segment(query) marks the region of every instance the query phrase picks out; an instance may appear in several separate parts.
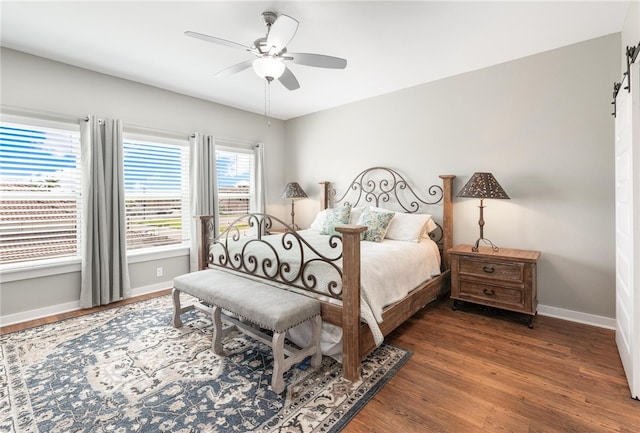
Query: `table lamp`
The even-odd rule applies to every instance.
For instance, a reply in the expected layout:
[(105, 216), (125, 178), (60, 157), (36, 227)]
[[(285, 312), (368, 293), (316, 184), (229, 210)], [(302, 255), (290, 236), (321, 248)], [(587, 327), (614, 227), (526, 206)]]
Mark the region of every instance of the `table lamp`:
[(478, 252), (479, 242), (483, 241), (491, 245), (492, 251), (498, 251), (498, 247), (493, 244), (490, 240), (484, 238), (483, 229), (485, 223), (483, 217), (483, 211), (484, 207), (483, 202), (484, 199), (511, 199), (491, 173), (475, 172), (469, 180), (457, 195), (457, 197), (476, 198), (480, 198), (480, 217), (478, 222), (480, 229), (480, 236), (472, 248), (472, 252)]
[(296, 199), (307, 198), (308, 196), (297, 182), (289, 182), (286, 186), (281, 196), (286, 199), (291, 199), (291, 228), (296, 231), (299, 227), (295, 226), (294, 217), (295, 214), (294, 209), (294, 204)]

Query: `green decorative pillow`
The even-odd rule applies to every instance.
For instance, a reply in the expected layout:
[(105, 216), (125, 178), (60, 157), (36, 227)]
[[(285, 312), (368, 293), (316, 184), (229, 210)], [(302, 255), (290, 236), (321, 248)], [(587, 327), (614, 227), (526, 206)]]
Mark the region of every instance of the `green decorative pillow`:
[(367, 230), (361, 234), (361, 239), (366, 241), (381, 242), (384, 238), (390, 223), (395, 214), (394, 212), (381, 212), (373, 211), (369, 209), (365, 209), (358, 220), (358, 225), (367, 226)]
[(321, 234), (330, 235), (342, 235), (334, 229), (337, 226), (349, 224), (351, 207), (352, 206), (346, 205), (338, 208), (333, 208), (327, 209), (326, 218), (324, 222), (323, 227)]

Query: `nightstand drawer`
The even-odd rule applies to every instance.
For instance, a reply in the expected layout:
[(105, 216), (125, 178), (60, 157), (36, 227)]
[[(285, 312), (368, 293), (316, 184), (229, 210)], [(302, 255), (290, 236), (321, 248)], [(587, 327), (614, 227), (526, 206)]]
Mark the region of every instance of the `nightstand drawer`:
[(480, 301), (491, 304), (509, 306), (522, 308), (524, 305), (524, 290), (513, 288), (501, 287), (475, 282), (461, 280), (459, 288), (459, 297), (461, 300), (476, 301)]
[(501, 281), (517, 283), (522, 283), (524, 280), (524, 265), (521, 263), (503, 263), (496, 261), (484, 260), (477, 260), (461, 257), (459, 261), (459, 266), (458, 271), (461, 276), (469, 276), (485, 278), (489, 278), (494, 281)]
[(506, 248), (495, 250), (489, 247), (480, 247), (478, 251), (473, 251), (472, 245), (459, 245), (449, 250), (451, 267), (451, 297), (454, 301), (454, 310), (460, 301), (493, 307), (529, 315), (528, 326), (533, 327), (532, 319), (536, 315), (537, 301), (537, 264), (541, 252)]

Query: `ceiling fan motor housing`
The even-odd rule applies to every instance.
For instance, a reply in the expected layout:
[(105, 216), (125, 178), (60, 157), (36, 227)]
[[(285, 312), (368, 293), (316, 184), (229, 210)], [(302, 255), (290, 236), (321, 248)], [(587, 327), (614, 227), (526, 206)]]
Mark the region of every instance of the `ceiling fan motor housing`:
[(269, 27), (275, 22), (277, 18), (277, 14), (273, 12), (269, 11), (266, 11), (262, 13), (262, 17), (264, 24), (268, 26)]
[[(270, 50), (267, 47), (267, 39), (266, 37), (262, 37), (255, 40), (252, 47), (254, 49), (260, 54), (264, 55), (265, 54), (270, 54)], [(287, 52), (287, 48), (285, 46), (283, 49), (273, 55), (277, 56), (281, 56)]]

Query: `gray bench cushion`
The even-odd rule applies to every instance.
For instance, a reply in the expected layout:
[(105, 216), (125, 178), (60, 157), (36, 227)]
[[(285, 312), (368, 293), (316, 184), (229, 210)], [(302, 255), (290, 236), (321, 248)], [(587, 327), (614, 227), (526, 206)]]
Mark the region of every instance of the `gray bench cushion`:
[(173, 279), (174, 288), (243, 317), (267, 329), (278, 332), (283, 332), (303, 322), (320, 313), (320, 303), (312, 298), (268, 285), (262, 282), (246, 278), (236, 274), (214, 269), (208, 269), (179, 276)]

